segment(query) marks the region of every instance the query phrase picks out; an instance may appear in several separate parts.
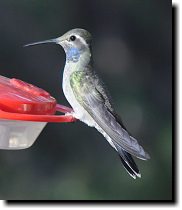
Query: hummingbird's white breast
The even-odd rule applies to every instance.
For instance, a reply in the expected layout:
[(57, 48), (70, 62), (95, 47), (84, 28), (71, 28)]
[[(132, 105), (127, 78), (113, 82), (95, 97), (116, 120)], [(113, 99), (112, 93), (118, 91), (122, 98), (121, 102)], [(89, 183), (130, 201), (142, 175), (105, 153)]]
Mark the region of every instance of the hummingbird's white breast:
[(70, 77), (72, 73), (78, 69), (79, 69), (79, 62), (75, 63), (69, 62), (71, 63), (66, 63), (66, 64), (64, 69), (63, 78), (62, 86), (64, 94), (67, 100), (73, 109), (74, 111), (73, 116), (74, 114), (74, 117), (87, 124), (88, 126), (95, 127), (95, 122), (88, 112), (83, 108), (77, 100), (74, 94), (70, 84)]
[(70, 104), (74, 111), (73, 116), (86, 124), (91, 127), (95, 127), (107, 140), (113, 148), (117, 150), (109, 136), (105, 133), (90, 115), (80, 104), (77, 100), (74, 94), (70, 84), (70, 77), (73, 72), (78, 69), (78, 64), (68, 63), (66, 63), (64, 70), (63, 77), (63, 81), (62, 86), (64, 94), (67, 100)]

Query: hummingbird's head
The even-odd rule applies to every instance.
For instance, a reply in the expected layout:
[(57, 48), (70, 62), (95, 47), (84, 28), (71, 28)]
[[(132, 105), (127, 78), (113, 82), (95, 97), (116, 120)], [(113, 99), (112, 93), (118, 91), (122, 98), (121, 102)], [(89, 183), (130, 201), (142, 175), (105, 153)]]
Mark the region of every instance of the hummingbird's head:
[(74, 62), (78, 60), (81, 54), (85, 52), (85, 51), (90, 52), (91, 41), (92, 39), (91, 34), (87, 31), (83, 29), (77, 28), (69, 31), (63, 35), (57, 38), (44, 41), (37, 42), (25, 45), (26, 46), (31, 46), (39, 44), (50, 43), (54, 43), (58, 44), (62, 46), (66, 54), (68, 60), (73, 60)]
[(60, 37), (59, 36), (56, 40), (56, 43), (62, 46), (65, 50), (65, 51), (70, 48), (78, 48), (80, 50), (84, 50), (84, 48), (88, 48), (90, 47), (92, 38), (91, 39), (91, 34), (87, 31), (83, 29), (76, 28), (69, 31)]
[(76, 62), (79, 60), (80, 55), (84, 53), (85, 52), (89, 52), (90, 54), (91, 39), (92, 41), (91, 35), (89, 32), (83, 29), (76, 28), (78, 29), (73, 29), (69, 31), (60, 37), (59, 36), (56, 40), (56, 43), (60, 45), (64, 48), (66, 55), (67, 61), (71, 61)]

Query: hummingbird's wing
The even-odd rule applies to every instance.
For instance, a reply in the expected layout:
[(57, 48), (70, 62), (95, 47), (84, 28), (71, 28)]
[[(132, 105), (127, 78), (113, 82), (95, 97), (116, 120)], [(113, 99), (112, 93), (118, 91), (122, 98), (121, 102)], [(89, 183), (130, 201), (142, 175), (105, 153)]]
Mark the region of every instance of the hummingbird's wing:
[(70, 84), (72, 88), (73, 92), (75, 96), (78, 101), (91, 116), (99, 126), (103, 129), (106, 134), (110, 137), (117, 149), (120, 148), (129, 153), (141, 159), (149, 159), (149, 156), (144, 150), (138, 143), (136, 139), (129, 135), (127, 131), (121, 126), (114, 114), (114, 110), (108, 100), (107, 95), (104, 91), (102, 87), (99, 83), (98, 78), (90, 71), (77, 71), (71, 74), (70, 80)]

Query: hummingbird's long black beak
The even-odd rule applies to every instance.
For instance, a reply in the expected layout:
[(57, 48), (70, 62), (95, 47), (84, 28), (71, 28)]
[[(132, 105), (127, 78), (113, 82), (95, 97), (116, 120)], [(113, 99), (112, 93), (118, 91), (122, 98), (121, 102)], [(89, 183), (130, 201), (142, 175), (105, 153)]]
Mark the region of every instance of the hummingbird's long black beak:
[(57, 39), (51, 39), (49, 40), (41, 41), (28, 44), (27, 44), (22, 47), (25, 47), (37, 45), (42, 44), (53, 43), (57, 43)]

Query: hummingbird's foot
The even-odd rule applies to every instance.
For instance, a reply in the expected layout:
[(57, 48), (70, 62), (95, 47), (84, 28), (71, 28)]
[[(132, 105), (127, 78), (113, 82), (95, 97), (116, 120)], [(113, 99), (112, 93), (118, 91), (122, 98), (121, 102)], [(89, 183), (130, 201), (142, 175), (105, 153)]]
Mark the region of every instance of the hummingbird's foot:
[(71, 116), (69, 115), (74, 116), (75, 113), (73, 111), (71, 112), (66, 112), (65, 115), (67, 116)]
[(77, 121), (77, 120), (75, 112), (66, 112), (68, 113), (64, 113), (66, 114), (64, 115), (72, 118), (71, 121), (73, 122)]

